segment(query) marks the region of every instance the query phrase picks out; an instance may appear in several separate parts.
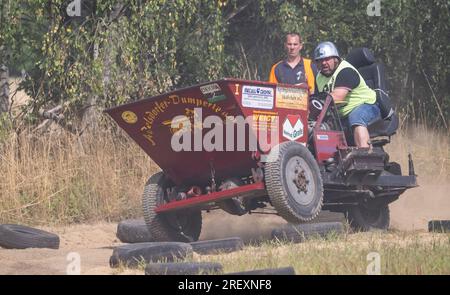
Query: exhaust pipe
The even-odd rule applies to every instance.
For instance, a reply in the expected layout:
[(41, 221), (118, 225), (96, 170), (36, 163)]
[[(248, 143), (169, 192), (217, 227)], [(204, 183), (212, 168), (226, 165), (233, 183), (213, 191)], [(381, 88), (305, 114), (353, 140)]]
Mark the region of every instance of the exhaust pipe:
[(411, 153), (409, 153), (408, 156), (408, 160), (409, 172), (409, 176), (416, 176), (414, 169), (414, 166)]

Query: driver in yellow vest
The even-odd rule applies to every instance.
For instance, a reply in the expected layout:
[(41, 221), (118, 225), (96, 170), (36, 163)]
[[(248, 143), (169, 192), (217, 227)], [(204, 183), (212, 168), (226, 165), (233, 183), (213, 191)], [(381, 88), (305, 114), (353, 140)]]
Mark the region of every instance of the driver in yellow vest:
[(356, 68), (346, 61), (341, 59), (335, 45), (331, 42), (322, 42), (316, 48), (314, 52), (314, 59), (320, 72), (316, 75), (316, 93), (321, 92), (326, 92), (331, 95), (338, 108), (340, 115), (353, 132), (355, 143), (357, 147), (369, 147), (370, 138), (367, 126), (373, 122), (381, 118), (380, 110), (376, 102), (376, 92), (366, 85), (365, 81)]
[(269, 77), (269, 82), (276, 83), (282, 83), (294, 85), (298, 85), (303, 83), (307, 84), (311, 95), (314, 91), (315, 79), (317, 72), (317, 68), (311, 60), (301, 56), (300, 52), (303, 46), (302, 39), (298, 33), (287, 33), (284, 45), (287, 55), (287, 59), (280, 61), (272, 66)]

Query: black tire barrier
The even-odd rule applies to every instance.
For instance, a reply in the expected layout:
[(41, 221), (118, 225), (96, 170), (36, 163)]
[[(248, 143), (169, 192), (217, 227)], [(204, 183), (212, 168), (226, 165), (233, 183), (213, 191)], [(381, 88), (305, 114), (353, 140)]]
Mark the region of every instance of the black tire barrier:
[(295, 225), (293, 224), (289, 224), (281, 228), (275, 229), (272, 232), (272, 239), (275, 239), (297, 243), (303, 242), (307, 238), (315, 236), (319, 236), (323, 237), (328, 235), (332, 233), (344, 233), (345, 229), (344, 225), (340, 222), (322, 222), (324, 223), (319, 223), (299, 224)]
[(295, 271), (293, 267), (285, 267), (283, 268), (263, 269), (248, 271), (240, 272), (228, 273), (225, 275), (296, 275)]
[(172, 262), (176, 260), (181, 260), (192, 256), (193, 251), (191, 246), (187, 243), (175, 242), (151, 242), (147, 243), (139, 243), (120, 246), (115, 248), (110, 259), (110, 266), (114, 268), (119, 266), (121, 263), (125, 266), (132, 267), (136, 267), (141, 263), (147, 264), (151, 262), (156, 262), (160, 261), (167, 262)]
[(244, 246), (243, 240), (239, 237), (235, 237), (231, 238), (221, 239), (201, 241), (190, 243), (192, 247), (194, 252), (198, 254), (204, 254), (202, 255), (208, 254), (229, 253), (237, 251), (242, 250)]
[(431, 232), (446, 233), (450, 233), (450, 220), (432, 220), (428, 222), (428, 231)]
[(147, 265), (145, 269), (145, 274), (148, 275), (199, 275), (206, 274), (204, 275), (221, 274), (223, 270), (222, 265), (218, 263), (202, 262), (182, 262), (180, 263), (152, 263)]
[(152, 242), (151, 237), (146, 224), (143, 219), (130, 219), (128, 220), (124, 220), (118, 223), (116, 235), (119, 240), (124, 243), (135, 243)]
[(0, 226), (0, 246), (7, 249), (15, 249), (38, 248), (42, 248), (59, 249), (60, 239), (58, 235), (45, 231), (27, 226), (11, 224), (4, 224)]

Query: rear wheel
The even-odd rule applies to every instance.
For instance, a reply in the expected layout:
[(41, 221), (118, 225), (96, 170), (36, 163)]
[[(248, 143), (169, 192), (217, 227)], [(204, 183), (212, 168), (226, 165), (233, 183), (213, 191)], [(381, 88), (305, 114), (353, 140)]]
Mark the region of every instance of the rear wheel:
[(152, 241), (168, 241), (191, 242), (198, 240), (201, 231), (202, 221), (201, 210), (189, 208), (165, 213), (155, 213), (155, 208), (168, 201), (168, 191), (171, 187), (170, 182), (162, 172), (158, 172), (149, 178), (145, 187), (142, 200), (143, 207), (144, 219), (149, 230)]
[(390, 213), (388, 205), (384, 205), (376, 207), (370, 208), (360, 205), (348, 209), (347, 214), (347, 218), (350, 225), (353, 230), (358, 231), (382, 230), (386, 230), (389, 228), (390, 220)]
[(289, 222), (296, 223), (312, 220), (317, 216), (321, 209), (323, 201), (323, 184), (319, 168), (316, 161), (308, 149), (304, 146), (296, 142), (289, 141), (280, 144), (276, 149), (272, 150), (265, 168), (265, 175), (266, 185), (270, 200), (280, 216)]

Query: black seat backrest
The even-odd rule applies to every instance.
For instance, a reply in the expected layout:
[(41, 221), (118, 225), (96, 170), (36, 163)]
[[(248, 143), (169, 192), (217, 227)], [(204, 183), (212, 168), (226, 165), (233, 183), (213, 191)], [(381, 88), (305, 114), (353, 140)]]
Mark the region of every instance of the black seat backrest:
[(375, 63), (375, 58), (372, 52), (367, 48), (356, 48), (352, 50), (351, 50), (347, 56), (345, 60), (350, 63), (356, 68), (358, 69), (362, 67), (370, 65), (374, 63)]
[(384, 90), (382, 91), (387, 92), (387, 90), (385, 78), (385, 72), (384, 67), (382, 64), (378, 63), (374, 63), (374, 64), (358, 68), (358, 70), (364, 79), (367, 85), (371, 88), (376, 90), (377, 89)]
[(346, 61), (353, 65), (360, 73), (369, 87), (375, 90), (378, 89), (382, 90), (386, 92), (387, 90), (386, 86), (385, 73), (384, 66), (380, 63), (376, 63), (374, 56), (370, 50), (366, 48), (356, 48), (351, 51), (347, 56)]
[(387, 93), (387, 88), (385, 76), (385, 71), (384, 67), (381, 63), (377, 63), (373, 54), (368, 48), (354, 48), (347, 56), (346, 61), (353, 65), (359, 72), (368, 86), (377, 91), (377, 103), (380, 108), (383, 120), (374, 123), (369, 126), (369, 132), (371, 137), (382, 136), (389, 136), (395, 133), (398, 127), (398, 118), (395, 116), (390, 99)]

